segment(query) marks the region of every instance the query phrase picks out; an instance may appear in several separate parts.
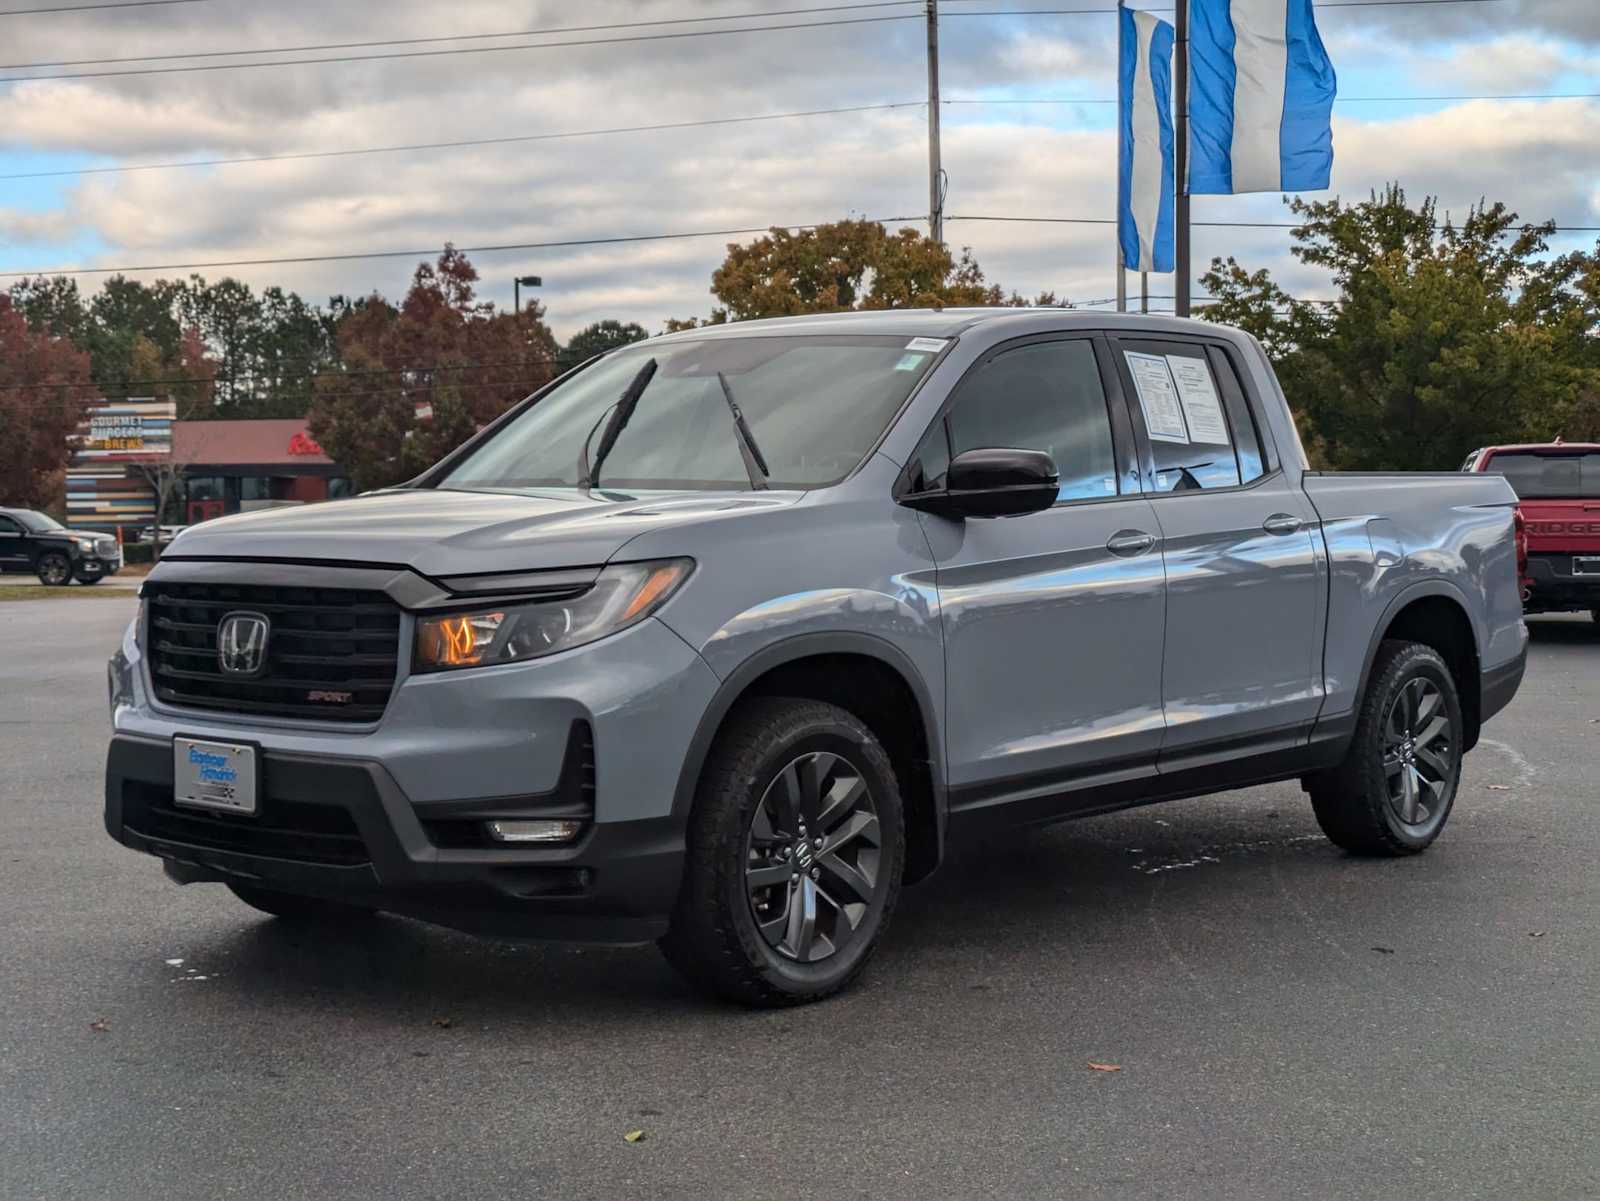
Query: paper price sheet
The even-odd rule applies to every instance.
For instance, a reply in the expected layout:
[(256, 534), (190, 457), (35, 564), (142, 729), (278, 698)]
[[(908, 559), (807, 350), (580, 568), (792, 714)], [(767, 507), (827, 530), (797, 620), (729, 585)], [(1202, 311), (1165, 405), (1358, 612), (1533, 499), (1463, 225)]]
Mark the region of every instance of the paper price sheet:
[(1137, 391), (1149, 435), (1152, 440), (1188, 445), (1190, 438), (1178, 392), (1166, 357), (1125, 350), (1125, 357)]
[(1209, 365), (1202, 359), (1168, 355), (1167, 360), (1186, 419), (1190, 436), (1193, 442), (1212, 445), (1231, 445), (1229, 431)]

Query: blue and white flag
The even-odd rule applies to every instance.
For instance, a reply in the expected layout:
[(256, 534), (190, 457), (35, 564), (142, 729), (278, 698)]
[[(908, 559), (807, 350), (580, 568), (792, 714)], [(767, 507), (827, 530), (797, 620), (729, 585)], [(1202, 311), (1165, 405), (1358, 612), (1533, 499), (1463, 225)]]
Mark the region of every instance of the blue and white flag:
[(1190, 150), (1188, 180), (1190, 194), (1230, 194), (1254, 192), (1319, 190), (1328, 188), (1333, 157), (1331, 112), (1337, 89), (1336, 74), (1315, 26), (1312, 0), (1190, 0)]
[(1175, 146), (1171, 102), (1173, 26), (1145, 12), (1119, 8), (1119, 239), (1123, 267), (1140, 272), (1170, 272), (1174, 270)]

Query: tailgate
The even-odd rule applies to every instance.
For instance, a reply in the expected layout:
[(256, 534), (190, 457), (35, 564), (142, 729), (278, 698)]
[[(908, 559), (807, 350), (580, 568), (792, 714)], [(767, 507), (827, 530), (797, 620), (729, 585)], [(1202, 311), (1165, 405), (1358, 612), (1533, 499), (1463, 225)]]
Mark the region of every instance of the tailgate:
[(1531, 554), (1600, 554), (1600, 501), (1592, 500), (1535, 499), (1521, 502), (1520, 508), (1525, 520)]

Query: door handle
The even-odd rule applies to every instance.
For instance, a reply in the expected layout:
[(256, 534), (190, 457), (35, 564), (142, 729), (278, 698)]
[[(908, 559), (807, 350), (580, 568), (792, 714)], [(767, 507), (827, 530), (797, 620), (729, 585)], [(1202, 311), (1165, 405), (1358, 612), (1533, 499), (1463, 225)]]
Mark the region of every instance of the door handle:
[(1300, 530), (1303, 523), (1300, 518), (1288, 514), (1278, 513), (1267, 518), (1263, 523), (1263, 529), (1270, 534), (1277, 536), (1285, 536), (1293, 534)]
[(1112, 536), (1105, 545), (1112, 554), (1124, 557), (1132, 557), (1145, 553), (1156, 545), (1156, 536), (1143, 531), (1133, 530), (1123, 530)]

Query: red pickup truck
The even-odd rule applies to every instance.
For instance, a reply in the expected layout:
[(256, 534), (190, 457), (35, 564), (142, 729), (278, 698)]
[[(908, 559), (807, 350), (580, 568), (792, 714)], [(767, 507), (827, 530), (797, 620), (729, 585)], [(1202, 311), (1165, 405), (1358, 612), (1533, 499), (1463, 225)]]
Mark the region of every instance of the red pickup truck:
[(1505, 476), (1519, 497), (1519, 530), (1525, 530), (1525, 565), (1521, 578), (1526, 613), (1588, 611), (1600, 622), (1600, 443), (1566, 443), (1559, 439), (1552, 443), (1487, 447), (1471, 453), (1461, 470)]

